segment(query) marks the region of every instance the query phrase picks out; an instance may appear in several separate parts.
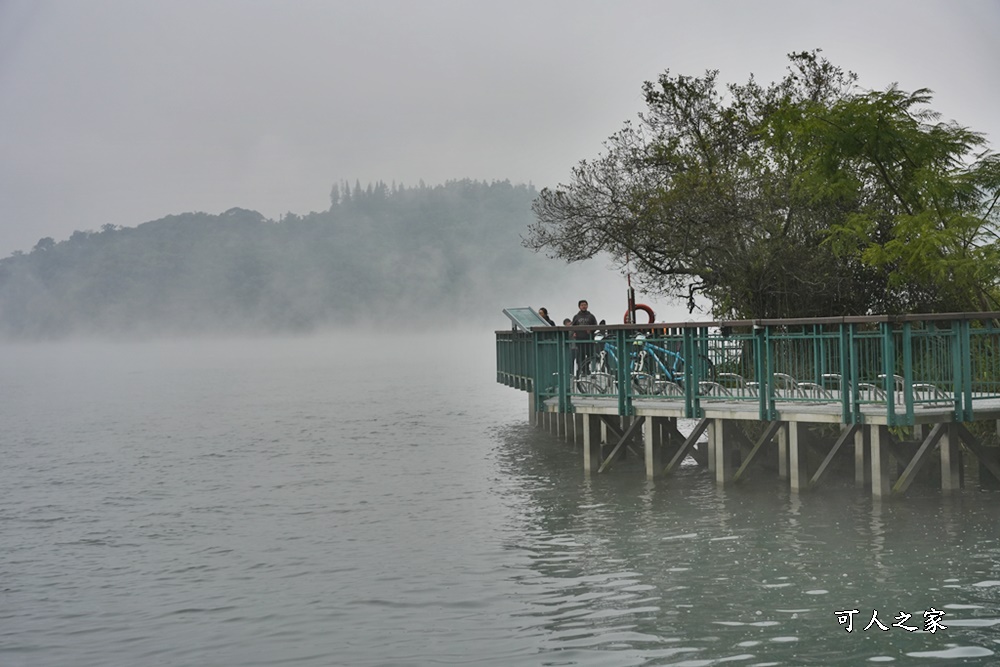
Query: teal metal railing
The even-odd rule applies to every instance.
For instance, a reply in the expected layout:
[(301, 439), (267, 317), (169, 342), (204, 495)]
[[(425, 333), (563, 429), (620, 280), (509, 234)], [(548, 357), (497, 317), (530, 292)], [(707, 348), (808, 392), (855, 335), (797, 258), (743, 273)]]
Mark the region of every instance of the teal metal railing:
[[(616, 400), (618, 414), (634, 415), (636, 401), (667, 401), (682, 405), (685, 416), (699, 418), (707, 406), (722, 401), (754, 406), (761, 420), (779, 420), (784, 409), (836, 409), (842, 423), (863, 423), (869, 415), (884, 414), (889, 425), (913, 425), (921, 410), (947, 410), (959, 422), (975, 421), (977, 413), (1000, 408), (1000, 313), (959, 313), (951, 314), (667, 324), (536, 328), (529, 332), (497, 332), (497, 382), (534, 393), (539, 410), (554, 400), (560, 412), (574, 412), (574, 400), (600, 398)], [(604, 334), (600, 340), (578, 340), (572, 334)]]
[(535, 333), (508, 331), (504, 332), (498, 331), (496, 334), (497, 382), (524, 391), (532, 391), (535, 372)]

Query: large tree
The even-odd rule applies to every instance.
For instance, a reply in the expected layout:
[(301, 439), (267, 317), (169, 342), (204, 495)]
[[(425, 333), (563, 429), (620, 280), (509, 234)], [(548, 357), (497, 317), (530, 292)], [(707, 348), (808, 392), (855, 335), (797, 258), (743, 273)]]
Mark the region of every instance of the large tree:
[(575, 166), (569, 184), (541, 191), (533, 206), (536, 217), (525, 244), (573, 262), (605, 253), (631, 269), (647, 291), (693, 300), (698, 292), (709, 299), (716, 317), (770, 317), (838, 315), (884, 312), (949, 310), (989, 306), (1000, 265), (996, 250), (997, 197), (1000, 192), (1000, 165), (979, 134), (954, 124), (937, 123), (926, 90), (908, 94), (893, 87), (881, 92), (858, 90), (855, 77), (813, 52), (792, 54), (786, 77), (765, 87), (754, 80), (720, 90), (715, 70), (697, 78), (666, 73), (643, 87), (648, 110), (607, 140), (603, 154)]

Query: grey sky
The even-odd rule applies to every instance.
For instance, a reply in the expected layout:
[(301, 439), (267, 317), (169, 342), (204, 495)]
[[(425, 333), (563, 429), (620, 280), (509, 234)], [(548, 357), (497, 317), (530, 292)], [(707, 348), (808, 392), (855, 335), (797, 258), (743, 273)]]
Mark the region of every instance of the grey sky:
[(269, 217), (327, 209), (330, 186), (339, 180), (437, 184), (455, 178), (504, 179), (544, 186), (566, 180), (574, 163), (599, 153), (602, 141), (642, 109), (640, 85), (665, 70), (692, 75), (719, 68), (721, 81), (774, 80), (784, 73), (787, 52), (820, 48), (833, 62), (858, 73), (864, 87), (883, 88), (896, 80), (905, 89), (928, 87), (935, 91), (934, 109), (988, 135), (995, 148), (1000, 134), (1000, 4), (997, 0), (789, 2), (631, 1), (422, 1), (80, 0), (0, 0), (0, 256), (30, 248), (43, 236), (65, 239), (76, 229), (95, 230), (105, 223), (128, 226), (184, 211), (220, 212), (234, 206), (255, 209)]

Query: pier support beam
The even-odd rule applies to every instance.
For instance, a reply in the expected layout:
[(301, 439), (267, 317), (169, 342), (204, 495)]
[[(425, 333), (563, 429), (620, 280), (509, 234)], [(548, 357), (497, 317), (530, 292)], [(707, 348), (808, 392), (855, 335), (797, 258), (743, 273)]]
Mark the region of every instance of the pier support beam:
[[(664, 470), (664, 475), (669, 474), (679, 466), (681, 462), (693, 449), (696, 445), (699, 438), (706, 429), (710, 429), (712, 421), (703, 417), (698, 423), (691, 433), (683, 443), (671, 457)], [(712, 451), (712, 447), (710, 445), (707, 450)]]
[(789, 430), (786, 426), (779, 431), (777, 435), (778, 451), (778, 478), (786, 481), (789, 477)]
[[(925, 462), (930, 459), (934, 449), (944, 437), (949, 425), (945, 423), (938, 423), (928, 432), (894, 484), (891, 492), (898, 494), (905, 492), (916, 478)], [(915, 430), (919, 434), (925, 429)]]
[(665, 463), (664, 458), (665, 451), (664, 434), (667, 428), (666, 422), (668, 418), (658, 417), (651, 417), (646, 420), (644, 431), (644, 448), (645, 466), (647, 479), (651, 480), (662, 474)]
[(733, 478), (736, 471), (736, 453), (739, 448), (739, 440), (732, 430), (738, 427), (735, 423), (722, 419), (713, 419), (709, 434), (709, 441), (710, 463), (714, 452), (715, 477), (717, 484), (723, 485), (729, 483)]
[[(986, 468), (996, 481), (1000, 484), (1000, 460), (998, 460), (996, 448), (988, 447), (984, 447), (968, 430), (964, 425), (958, 423), (954, 425), (958, 436), (963, 441), (968, 449), (978, 461), (981, 468)], [(980, 485), (984, 483), (981, 469), (980, 473), (981, 477)]]
[(872, 425), (870, 431), (871, 475), (872, 493), (874, 497), (879, 498), (887, 497), (891, 494), (892, 480), (895, 464), (891, 450), (891, 442), (888, 427), (880, 425)]
[(791, 490), (797, 492), (805, 490), (808, 486), (809, 477), (808, 473), (804, 426), (798, 422), (788, 422), (788, 459), (789, 481)]
[(809, 487), (814, 487), (833, 464), (839, 453), (844, 446), (846, 442), (853, 439), (862, 427), (856, 424), (849, 424), (843, 426), (840, 434), (809, 481)]
[(742, 462), (739, 468), (734, 475), (734, 481), (739, 481), (744, 475), (752, 462), (759, 453), (778, 433), (786, 430), (787, 426), (784, 422), (776, 421), (770, 424), (762, 435), (750, 450), (744, 457)]
[(601, 462), (598, 472), (604, 472), (615, 460), (624, 459), (630, 443), (642, 430), (642, 426), (645, 421), (646, 417), (621, 417), (617, 419), (617, 423), (607, 416), (603, 415), (599, 418), (606, 428), (606, 433), (614, 439), (610, 454)]
[(598, 415), (588, 414), (583, 414), (583, 448), (584, 470), (589, 473), (593, 472), (597, 472), (601, 464), (602, 446), (602, 422)]
[(576, 414), (568, 412), (561, 415), (563, 422), (563, 434), (564, 440), (572, 442), (576, 436)]
[(953, 424), (948, 424), (940, 442), (941, 470), (941, 476), (942, 492), (951, 493), (961, 490), (961, 453), (958, 432)]
[(871, 426), (863, 426), (854, 434), (855, 478), (855, 482), (856, 486), (864, 488), (870, 484), (871, 480)]
[(707, 459), (707, 468), (714, 477), (716, 468), (716, 442), (721, 436), (721, 429), (718, 423), (722, 420), (708, 419), (704, 420), (706, 428), (707, 445), (706, 449)]

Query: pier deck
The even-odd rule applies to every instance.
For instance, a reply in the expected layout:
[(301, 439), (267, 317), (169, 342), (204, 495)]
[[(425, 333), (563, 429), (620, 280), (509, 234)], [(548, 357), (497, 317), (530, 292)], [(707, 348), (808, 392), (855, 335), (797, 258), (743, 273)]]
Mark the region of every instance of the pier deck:
[[(1000, 448), (992, 446), (1000, 419), (1000, 313), (962, 313), (950, 315), (665, 324), (600, 327), (533, 327), (528, 331), (497, 331), (497, 382), (528, 392), (531, 420), (583, 445), (585, 470), (604, 473), (630, 448), (643, 450), (649, 479), (670, 474), (685, 456), (696, 455), (722, 485), (745, 479), (764, 458), (775, 462), (777, 476), (798, 492), (816, 485), (833, 469), (851, 468), (856, 482), (881, 497), (905, 492), (917, 478), (933, 478), (946, 491), (957, 491), (975, 468), (1000, 481)], [(679, 419), (695, 420), (695, 431), (684, 435), (676, 428)], [(940, 469), (935, 472), (925, 464), (936, 456)], [(758, 434), (752, 443), (745, 430)]]

